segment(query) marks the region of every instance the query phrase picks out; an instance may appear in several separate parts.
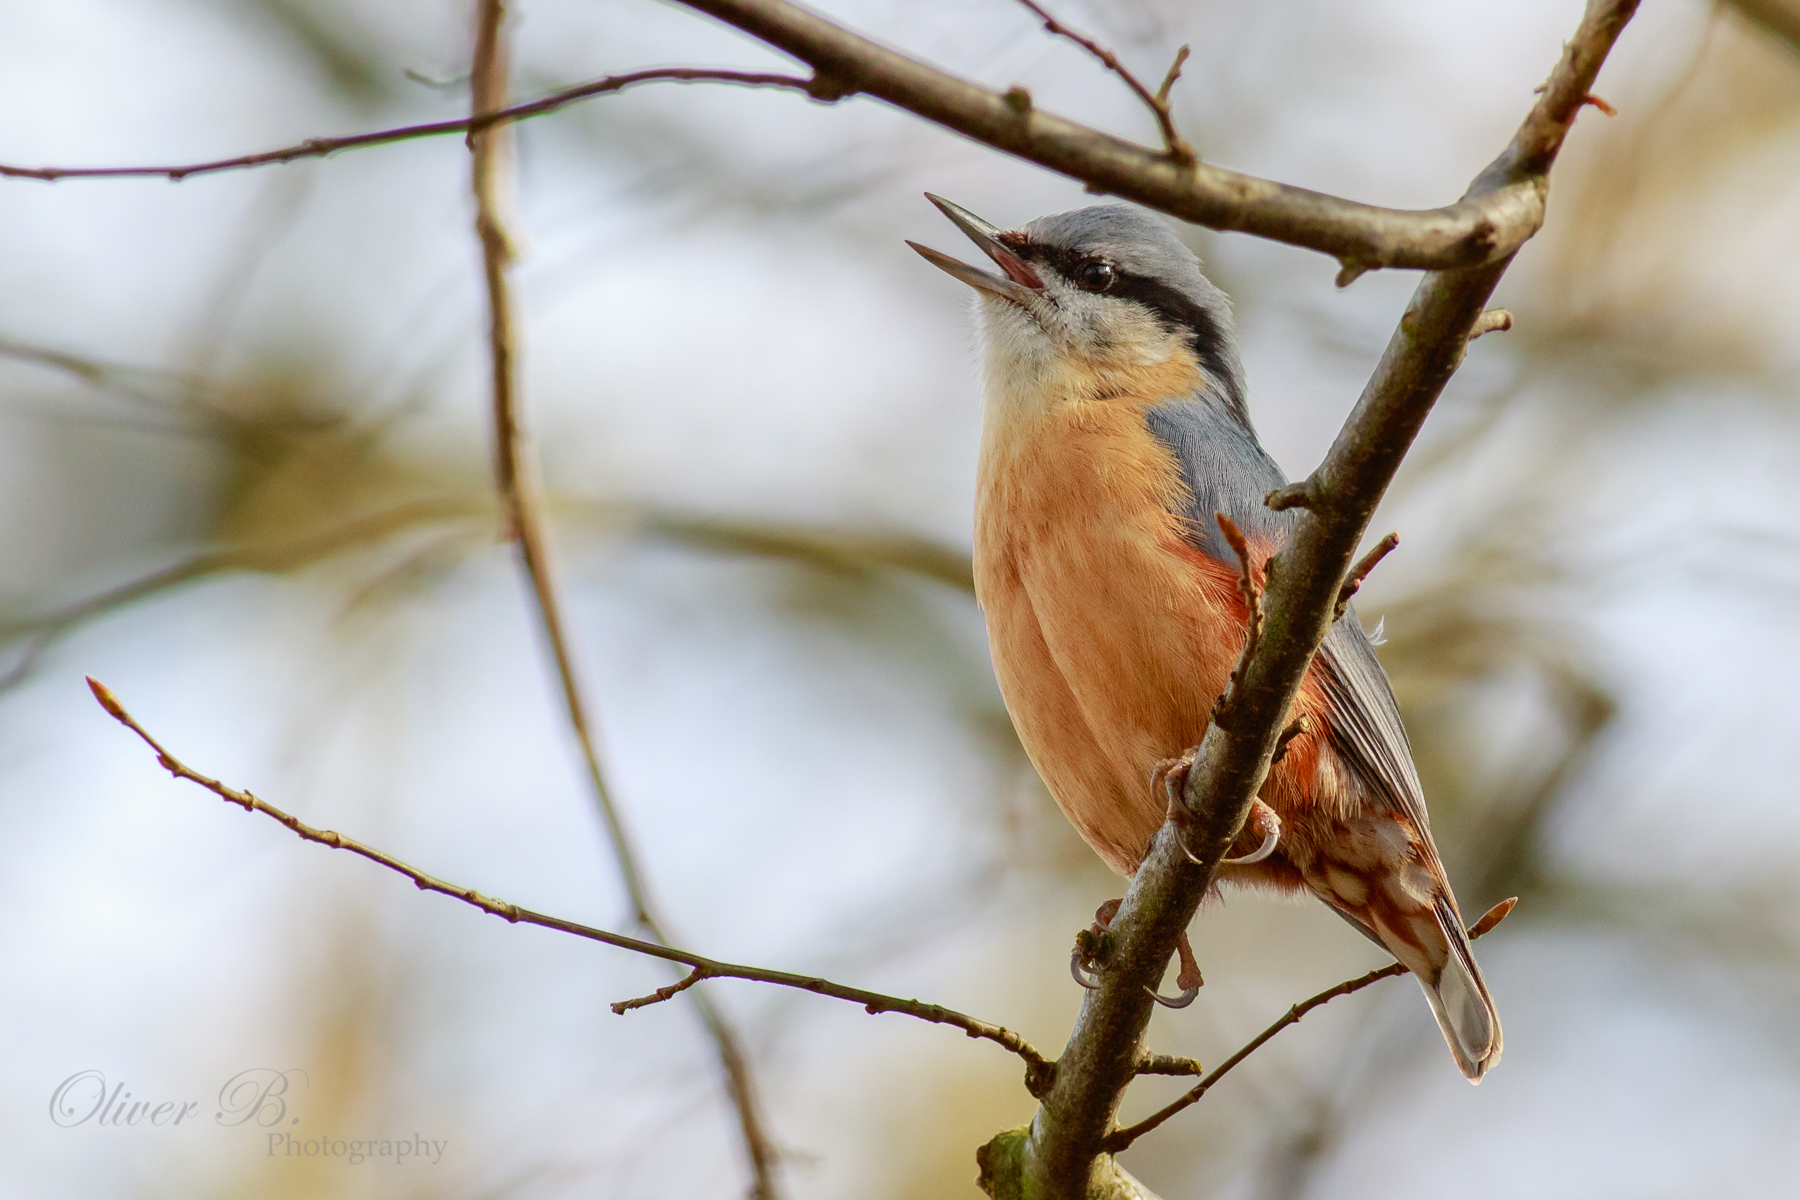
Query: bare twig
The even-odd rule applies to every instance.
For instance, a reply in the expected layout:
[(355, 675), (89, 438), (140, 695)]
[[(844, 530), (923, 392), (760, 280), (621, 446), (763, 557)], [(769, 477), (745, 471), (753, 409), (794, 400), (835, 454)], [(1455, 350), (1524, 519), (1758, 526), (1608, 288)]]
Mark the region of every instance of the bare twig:
[(1169, 98), (1169, 93), (1188, 55), (1188, 46), (1181, 47), (1160, 88), (1154, 93), (1108, 49), (1095, 40), (1064, 25), (1034, 0), (1018, 1), (1039, 18), (1048, 32), (1076, 43), (1123, 80), (1151, 111), (1157, 122), (1168, 158), (1178, 165), (1192, 165), (1197, 159), (1190, 145), (1182, 138), (1174, 123)]
[(1352, 567), (1339, 590), (1334, 612), (1334, 621), (1344, 615), (1349, 603), (1376, 565), (1399, 545), (1398, 533), (1391, 532), (1386, 535)]
[(623, 90), (647, 82), (718, 83), (791, 89), (813, 94), (816, 82), (799, 76), (703, 68), (656, 68), (615, 75), (557, 91), (536, 101), (482, 112), (467, 118), (386, 129), (363, 134), (312, 139), (280, 149), (184, 165), (68, 168), (60, 167), (28, 167), (0, 164), (0, 176), (48, 181), (77, 178), (163, 178), (177, 182), (195, 176), (324, 157), (337, 152), (450, 134), (472, 134), (559, 110), (579, 101)]
[(1205, 1074), (1205, 1069), (1199, 1061), (1186, 1057), (1157, 1054), (1143, 1056), (1137, 1065), (1136, 1074), (1143, 1075), (1186, 1076), (1199, 1076)]
[(192, 782), (233, 805), (270, 817), (304, 840), (351, 852), (407, 878), (419, 889), (444, 895), (511, 922), (538, 926), (693, 968), (708, 978), (733, 978), (785, 987), (858, 1004), (871, 1014), (898, 1013), (960, 1029), (970, 1038), (992, 1041), (1025, 1061), (1029, 1074), (1052, 1072), (1054, 1065), (1015, 1032), (942, 1006), (841, 985), (822, 978), (714, 960), (660, 943), (623, 935), (539, 913), (436, 878), (384, 852), (333, 831), (315, 828), (247, 791), (240, 791), (191, 768), (174, 756), (137, 721), (106, 686), (88, 676), (89, 687), (105, 711), (141, 739), (156, 754), (159, 764), (174, 777)]
[[(488, 299), (495, 485), (501, 508), (503, 535), (515, 543), (562, 692), (566, 716), (583, 758), (596, 807), (602, 818), (638, 927), (659, 943), (669, 943), (632, 840), (611, 794), (564, 624), (551, 561), (548, 530), (542, 516), (535, 461), (526, 439), (516, 391), (516, 341), (508, 272), (517, 247), (509, 219), (508, 127), (494, 125), (490, 115), (505, 109), (508, 83), (506, 0), (477, 0), (477, 35), (471, 73), (471, 180)], [(755, 1200), (779, 1200), (778, 1156), (767, 1134), (753, 1075), (735, 1028), (704, 989), (691, 997), (723, 1068), (751, 1172)]]
[[(515, 543), (561, 688), (567, 718), (578, 743), (598, 807), (638, 925), (657, 943), (669, 943), (631, 838), (611, 795), (569, 645), (551, 565), (548, 533), (542, 517), (534, 460), (526, 441), (516, 394), (516, 342), (508, 273), (517, 242), (508, 220), (507, 128), (495, 125), (490, 115), (505, 109), (507, 79), (506, 0), (477, 0), (477, 39), (471, 74), (472, 113), (468, 138), (472, 159), (472, 184), (490, 314), (489, 334), (495, 455), (495, 486), (501, 505), (504, 536)], [(691, 997), (720, 1059), (748, 1158), (756, 1200), (778, 1200), (777, 1154), (766, 1132), (753, 1076), (736, 1031), (711, 997), (698, 990)]]
[[(1187, 1093), (1146, 1119), (1109, 1135), (1104, 1145), (1108, 1153), (1118, 1153), (1177, 1113), (1197, 1102), (1227, 1073), (1284, 1029), (1297, 1023), (1311, 1011), (1335, 999), (1352, 994), (1381, 980), (1407, 974), (1407, 967), (1397, 962), (1335, 986), (1291, 1007), (1288, 1012), (1242, 1047)], [(1467, 929), (1470, 939), (1478, 939), (1496, 927), (1516, 905), (1518, 898), (1513, 897), (1496, 904), (1474, 925)]]
[(1190, 55), (1190, 47), (1184, 43), (1178, 50), (1156, 94), (1157, 101), (1164, 105), (1168, 103), (1174, 83), (1179, 80), (1183, 68)]
[(676, 983), (655, 989), (652, 993), (645, 996), (612, 1003), (609, 1008), (618, 1016), (634, 1009), (649, 1006), (666, 1001), (709, 976), (705, 968), (695, 967), (691, 972)]

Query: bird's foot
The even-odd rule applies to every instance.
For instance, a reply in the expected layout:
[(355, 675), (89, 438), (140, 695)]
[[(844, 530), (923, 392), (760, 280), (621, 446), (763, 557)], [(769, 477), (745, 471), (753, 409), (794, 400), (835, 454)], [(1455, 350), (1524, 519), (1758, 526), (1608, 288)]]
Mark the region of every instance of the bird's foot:
[(1259, 799), (1252, 801), (1251, 810), (1239, 840), (1246, 834), (1260, 836), (1261, 842), (1257, 849), (1241, 856), (1223, 858), (1220, 865), (1248, 865), (1260, 862), (1271, 856), (1279, 844), (1282, 824), (1279, 815), (1268, 805)]
[[(1179, 757), (1160, 760), (1152, 770), (1150, 780), (1152, 791), (1163, 790), (1167, 803), (1167, 818), (1181, 830), (1190, 823), (1190, 816), (1181, 800), (1189, 774), (1195, 762), (1195, 756), (1190, 753)], [(1254, 799), (1244, 830), (1262, 839), (1256, 849), (1240, 856), (1220, 859), (1220, 865), (1250, 865), (1263, 861), (1272, 855), (1279, 844), (1281, 829), (1281, 820), (1271, 807), (1260, 799)], [(1179, 844), (1189, 861), (1199, 865), (1202, 861), (1180, 839)]]
[(1070, 961), (1071, 974), (1075, 981), (1085, 989), (1096, 990), (1101, 986), (1090, 957), (1097, 945), (1097, 939), (1108, 930), (1122, 903), (1122, 897), (1104, 902), (1096, 911), (1094, 924), (1079, 934)]
[(1180, 798), (1185, 788), (1188, 775), (1196, 760), (1192, 751), (1179, 756), (1160, 760), (1153, 766), (1149, 780), (1152, 794), (1161, 789), (1172, 809), (1180, 809)]
[(1193, 1002), (1204, 982), (1187, 934), (1184, 930), (1178, 941), (1177, 950), (1180, 966), (1176, 982), (1182, 990), (1179, 996), (1172, 998), (1162, 996), (1153, 989), (1146, 988), (1155, 1002), (1165, 1007), (1176, 1009), (1185, 1008)]
[(1180, 833), (1190, 822), (1190, 817), (1182, 801), (1189, 773), (1196, 760), (1192, 752), (1177, 757), (1164, 759), (1155, 764), (1150, 775), (1150, 786), (1153, 796), (1160, 788), (1167, 802), (1167, 819), (1177, 827), (1177, 844), (1191, 863), (1199, 864), (1203, 861), (1193, 854)]
[[(1070, 961), (1071, 975), (1079, 985), (1089, 990), (1097, 990), (1101, 985), (1091, 959), (1100, 936), (1107, 932), (1122, 903), (1122, 899), (1111, 899), (1097, 908), (1093, 925), (1079, 934)], [(1170, 1008), (1185, 1008), (1193, 1002), (1204, 983), (1186, 931), (1178, 941), (1177, 950), (1180, 966), (1176, 982), (1182, 990), (1180, 995), (1172, 998), (1160, 995), (1153, 989), (1145, 988), (1157, 1003)]]

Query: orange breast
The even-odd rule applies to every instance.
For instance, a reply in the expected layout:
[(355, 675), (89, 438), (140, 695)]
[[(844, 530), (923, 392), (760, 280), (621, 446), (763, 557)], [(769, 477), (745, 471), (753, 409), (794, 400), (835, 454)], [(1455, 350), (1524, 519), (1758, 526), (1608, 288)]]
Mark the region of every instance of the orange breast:
[(1144, 404), (1116, 398), (1074, 400), (1033, 413), (998, 414), (989, 420), (978, 484), (975, 554), (977, 592), (986, 614), (995, 669), (1021, 739), (1060, 806), (1090, 844), (1118, 871), (1132, 873), (1165, 813), (1146, 785), (1151, 767), (1197, 743), (1241, 645), (1243, 610), (1233, 571), (1187, 548), (1178, 516), (1183, 486), (1174, 459), (1143, 423)]

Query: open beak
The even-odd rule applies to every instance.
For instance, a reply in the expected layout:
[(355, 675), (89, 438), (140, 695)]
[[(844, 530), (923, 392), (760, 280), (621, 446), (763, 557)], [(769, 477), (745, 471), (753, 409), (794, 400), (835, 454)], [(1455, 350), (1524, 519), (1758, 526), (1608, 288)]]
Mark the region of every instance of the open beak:
[(977, 268), (935, 250), (911, 241), (906, 242), (925, 259), (965, 283), (1018, 304), (1027, 305), (1043, 288), (1043, 282), (1034, 270), (1000, 241), (1000, 230), (959, 206), (927, 192), (925, 197), (934, 204), (1001, 268), (1003, 275)]

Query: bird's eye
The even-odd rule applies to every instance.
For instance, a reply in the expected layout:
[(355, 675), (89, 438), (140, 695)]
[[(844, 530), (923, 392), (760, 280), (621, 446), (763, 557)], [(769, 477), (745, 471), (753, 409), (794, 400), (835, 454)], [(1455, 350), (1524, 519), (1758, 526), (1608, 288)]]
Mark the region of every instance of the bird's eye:
[(1094, 292), (1104, 292), (1112, 286), (1116, 278), (1114, 269), (1110, 264), (1100, 261), (1089, 261), (1079, 266), (1075, 273), (1075, 281), (1082, 289)]

